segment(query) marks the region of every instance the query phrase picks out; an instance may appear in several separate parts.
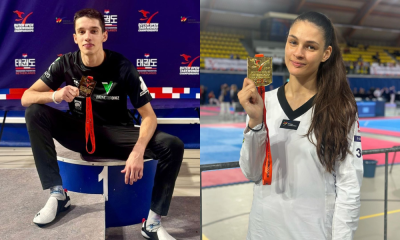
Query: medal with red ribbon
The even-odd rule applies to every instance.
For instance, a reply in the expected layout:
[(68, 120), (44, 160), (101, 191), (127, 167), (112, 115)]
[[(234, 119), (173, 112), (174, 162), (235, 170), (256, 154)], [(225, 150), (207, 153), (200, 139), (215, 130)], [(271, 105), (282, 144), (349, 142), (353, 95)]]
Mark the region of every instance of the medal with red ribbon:
[[(85, 129), (86, 145), (86, 149), (89, 154), (93, 154), (95, 151), (96, 146), (95, 143), (94, 125), (92, 108), (91, 95), (94, 89), (97, 82), (93, 80), (93, 77), (91, 76), (86, 77), (82, 76), (79, 86), (80, 97), (81, 96), (86, 98), (86, 112)], [(89, 135), (91, 143), (92, 147), (91, 151), (88, 150), (88, 146), (87, 146), (89, 139)]]
[(262, 99), (263, 103), (263, 123), (266, 129), (266, 155), (263, 162), (262, 179), (263, 185), (271, 185), (272, 179), (272, 162), (270, 142), (269, 136), (269, 132), (266, 121), (265, 95), (265, 86), (266, 86), (272, 83), (272, 58), (266, 57), (262, 54), (256, 54), (254, 58), (248, 58), (248, 63), (247, 78), (252, 79), (257, 87), (259, 93)]

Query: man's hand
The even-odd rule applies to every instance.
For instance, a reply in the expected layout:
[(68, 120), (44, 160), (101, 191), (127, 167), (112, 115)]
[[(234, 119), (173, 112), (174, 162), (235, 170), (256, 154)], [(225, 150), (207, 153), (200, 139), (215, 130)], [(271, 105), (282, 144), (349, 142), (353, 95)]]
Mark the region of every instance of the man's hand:
[(134, 181), (135, 182), (143, 177), (144, 153), (141, 151), (134, 148), (126, 162), (126, 166), (125, 166), (124, 170), (121, 171), (121, 173), (125, 173), (125, 184), (129, 184), (132, 185)]
[(56, 92), (55, 96), (55, 100), (58, 102), (60, 102), (63, 100), (67, 102), (72, 102), (75, 97), (79, 95), (79, 90), (77, 87), (69, 85), (68, 85)]

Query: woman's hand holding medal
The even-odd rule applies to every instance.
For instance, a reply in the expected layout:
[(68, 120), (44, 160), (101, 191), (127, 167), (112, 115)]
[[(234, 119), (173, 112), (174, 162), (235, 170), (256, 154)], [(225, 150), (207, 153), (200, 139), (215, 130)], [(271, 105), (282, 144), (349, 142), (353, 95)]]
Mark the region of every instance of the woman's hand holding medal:
[(259, 124), (261, 124), (263, 120), (263, 108), (264, 104), (262, 99), (258, 92), (256, 87), (254, 83), (251, 79), (245, 78), (243, 83), (243, 87), (241, 91), (238, 92), (238, 96), (240, 104), (242, 105), (245, 111), (248, 115), (250, 119), (249, 122), (249, 128), (253, 128)]

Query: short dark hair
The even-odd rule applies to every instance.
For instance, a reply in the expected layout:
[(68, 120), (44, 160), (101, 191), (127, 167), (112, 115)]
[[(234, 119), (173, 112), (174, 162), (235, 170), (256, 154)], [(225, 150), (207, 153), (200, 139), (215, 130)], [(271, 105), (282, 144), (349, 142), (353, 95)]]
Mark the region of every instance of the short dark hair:
[(104, 31), (105, 33), (105, 23), (103, 15), (98, 11), (94, 9), (88, 8), (80, 10), (74, 14), (74, 30), (75, 32), (76, 23), (77, 18), (86, 17), (99, 20), (100, 25), (103, 33)]

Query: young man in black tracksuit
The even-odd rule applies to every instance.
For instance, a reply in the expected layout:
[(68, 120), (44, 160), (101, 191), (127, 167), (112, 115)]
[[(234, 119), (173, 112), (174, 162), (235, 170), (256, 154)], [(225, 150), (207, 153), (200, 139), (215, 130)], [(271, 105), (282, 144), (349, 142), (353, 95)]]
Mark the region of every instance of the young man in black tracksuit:
[[(108, 36), (105, 30), (104, 19), (100, 12), (93, 9), (83, 9), (76, 13), (74, 19), (75, 32), (74, 41), (79, 47), (78, 51), (63, 55), (52, 63), (49, 68), (24, 94), (21, 100), (23, 106), (28, 107), (26, 111), (26, 121), (36, 165), (43, 189), (50, 189), (51, 195), (45, 206), (35, 217), (33, 222), (39, 225), (44, 225), (53, 221), (59, 212), (66, 209), (70, 206), (70, 199), (62, 188), (62, 181), (59, 171), (53, 138), (69, 149), (82, 153), (86, 152), (85, 126), (86, 108), (86, 98), (79, 96), (78, 86), (82, 76), (92, 76), (97, 83), (91, 96), (96, 148), (94, 155), (107, 156), (126, 160), (126, 167), (122, 172), (125, 176), (125, 184), (132, 184), (142, 178), (144, 157), (159, 160), (156, 173), (152, 196), (151, 208), (147, 221), (143, 223), (142, 234), (147, 239), (173, 239), (161, 225), (161, 216), (167, 215), (171, 200), (177, 176), (182, 162), (184, 149), (182, 141), (178, 138), (156, 130), (157, 120), (150, 103), (152, 98), (142, 78), (130, 61), (118, 53), (103, 49), (102, 43), (106, 41)], [(127, 110), (127, 96), (142, 118), (142, 123), (140, 128), (135, 127)], [(67, 114), (43, 104), (51, 102), (59, 103), (63, 101), (68, 102), (72, 114)], [(56, 91), (65, 82), (66, 86)], [(55, 90), (54, 94), (48, 91)]]

